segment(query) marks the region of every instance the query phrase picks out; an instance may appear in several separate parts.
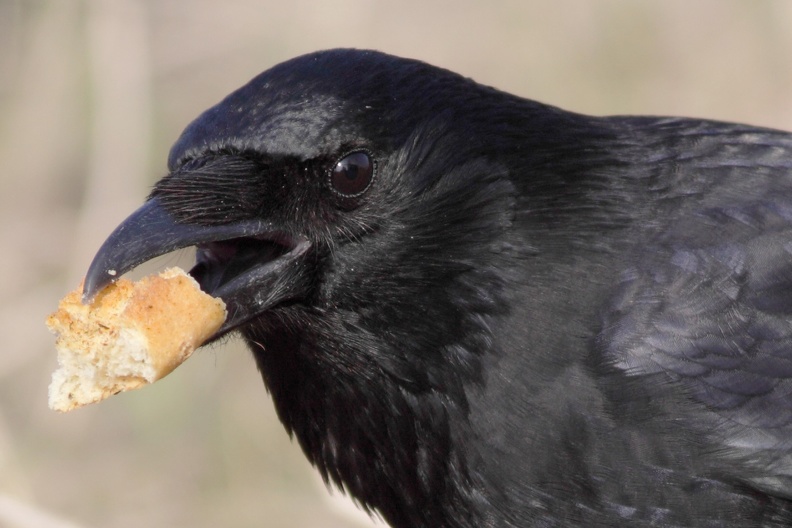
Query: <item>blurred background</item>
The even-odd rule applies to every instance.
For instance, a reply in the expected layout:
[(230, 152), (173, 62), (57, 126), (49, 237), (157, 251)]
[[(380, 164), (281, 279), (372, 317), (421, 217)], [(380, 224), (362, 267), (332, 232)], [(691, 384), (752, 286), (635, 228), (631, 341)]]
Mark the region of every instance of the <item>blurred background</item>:
[[(373, 525), (336, 491), (329, 493), (280, 426), (251, 358), (237, 340), (199, 350), (184, 366), (156, 385), (63, 416), (46, 409), (47, 384), (56, 364), (53, 340), (42, 323), (62, 295), (77, 284), (96, 249), (113, 227), (142, 202), (153, 182), (164, 174), (167, 151), (182, 129), (196, 115), (259, 72), (283, 60), (317, 49), (343, 46), (373, 48), (434, 63), (511, 92), (583, 113), (688, 115), (792, 129), (792, 3), (788, 0), (597, 0), (495, 1), (359, 0), (309, 1), (199, 0), (0, 0), (0, 248), (0, 440), (0, 527), (26, 528), (127, 527), (360, 527)], [(159, 259), (153, 266), (190, 265), (188, 251)]]

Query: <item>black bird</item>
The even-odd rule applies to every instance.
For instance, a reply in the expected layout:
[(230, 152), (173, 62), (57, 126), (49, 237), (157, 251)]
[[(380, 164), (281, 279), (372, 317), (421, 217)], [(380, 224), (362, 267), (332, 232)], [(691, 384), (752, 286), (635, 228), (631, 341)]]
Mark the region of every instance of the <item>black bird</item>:
[(343, 487), (363, 506), (396, 527), (651, 526), (792, 526), (792, 135), (780, 131), (698, 119), (647, 117), (588, 117), (514, 96), (426, 64), (371, 51), (331, 50), (295, 58), (261, 74), (189, 124), (169, 154), (169, 174), (157, 183), (147, 202), (110, 236), (88, 271), (85, 299), (140, 262), (177, 248), (197, 245), (197, 262), (192, 272), (205, 290), (227, 301), (231, 317), (216, 337), (238, 330), (249, 344), (283, 423), (327, 481)]

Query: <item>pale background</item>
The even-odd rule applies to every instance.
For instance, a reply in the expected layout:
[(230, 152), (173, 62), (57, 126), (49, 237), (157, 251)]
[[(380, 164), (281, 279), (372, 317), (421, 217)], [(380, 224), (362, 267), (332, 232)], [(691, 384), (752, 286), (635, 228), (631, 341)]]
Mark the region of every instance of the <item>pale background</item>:
[(259, 72), (280, 61), (316, 49), (343, 46), (374, 48), (435, 63), (508, 91), (581, 112), (597, 114), (641, 113), (700, 116), (792, 129), (792, 0), (740, 0), (564, 0), (495, 2), (406, 0), (393, 1), (113, 0), (0, 0), (0, 285), (0, 527), (49, 528), (82, 527), (351, 527), (371, 525), (328, 493), (282, 429), (249, 355), (235, 342), (199, 351), (186, 365), (154, 387), (116, 397), (100, 405), (62, 416), (46, 409), (46, 387), (55, 364), (53, 340), (42, 324), (60, 296), (75, 285), (99, 244), (112, 228), (142, 202), (151, 184), (164, 173), (166, 153), (182, 128), (198, 113)]

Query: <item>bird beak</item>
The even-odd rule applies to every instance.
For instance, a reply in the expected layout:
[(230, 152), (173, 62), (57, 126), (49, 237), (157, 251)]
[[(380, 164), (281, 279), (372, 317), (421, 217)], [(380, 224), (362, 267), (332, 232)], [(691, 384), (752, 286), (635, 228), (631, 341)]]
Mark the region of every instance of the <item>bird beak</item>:
[(152, 198), (120, 224), (102, 245), (89, 267), (84, 283), (83, 302), (90, 303), (98, 292), (122, 275), (142, 263), (174, 250), (197, 245), (197, 263), (190, 273), (199, 283), (204, 291), (225, 301), (229, 317), (212, 339), (219, 337), (282, 302), (297, 300), (305, 296), (311, 286), (312, 268), (308, 258), (312, 245), (308, 239), (278, 230), (268, 221), (256, 220), (209, 226), (181, 223), (169, 215), (156, 198)]

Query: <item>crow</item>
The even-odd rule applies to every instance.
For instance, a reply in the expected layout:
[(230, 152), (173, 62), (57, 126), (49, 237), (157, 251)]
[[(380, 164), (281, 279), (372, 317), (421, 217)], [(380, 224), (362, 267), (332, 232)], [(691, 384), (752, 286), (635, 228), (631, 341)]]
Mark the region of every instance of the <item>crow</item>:
[(213, 339), (238, 331), (251, 349), (281, 421), (328, 484), (344, 489), (365, 509), (397, 527), (706, 526), (792, 526), (792, 135), (786, 132), (701, 119), (636, 116), (590, 117), (518, 97), (422, 62), (366, 50), (336, 49), (305, 55), (272, 67), (202, 114), (186, 128), (169, 153), (168, 174), (156, 184), (146, 202), (109, 236), (86, 273), (86, 302), (115, 277), (156, 256), (187, 246), (197, 247), (194, 275), (204, 290), (226, 301), (230, 317)]

